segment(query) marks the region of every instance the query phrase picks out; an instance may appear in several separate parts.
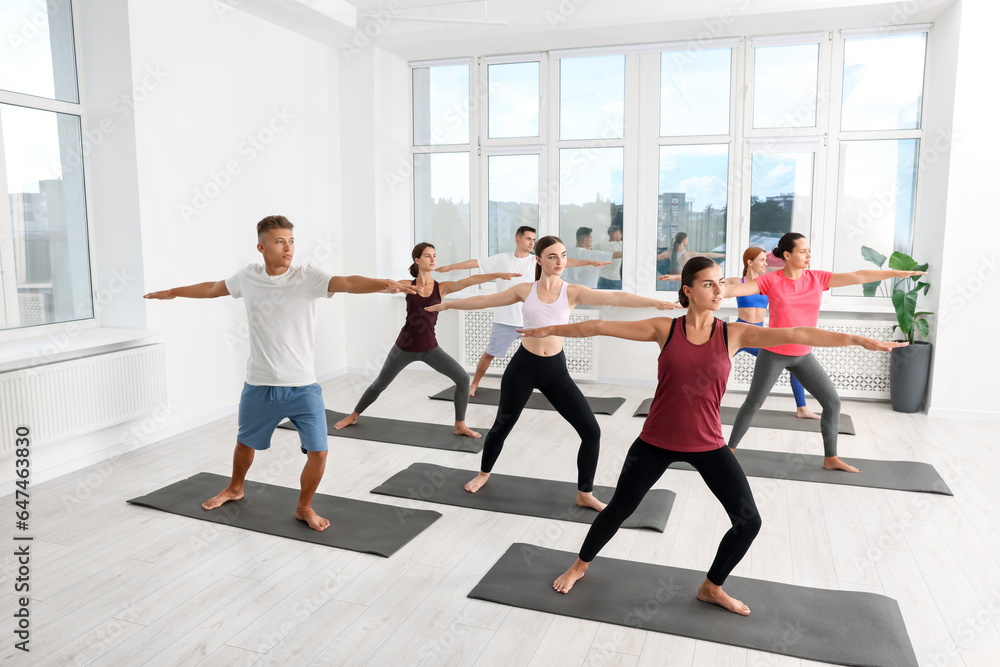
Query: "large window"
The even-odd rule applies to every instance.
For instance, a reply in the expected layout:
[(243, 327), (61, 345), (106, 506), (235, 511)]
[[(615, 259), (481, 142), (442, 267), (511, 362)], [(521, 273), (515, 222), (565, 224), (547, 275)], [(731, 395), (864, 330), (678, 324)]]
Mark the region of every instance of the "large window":
[(0, 328), (16, 328), (93, 318), (95, 314), (91, 286), (91, 258), (85, 196), (82, 110), (79, 103), (71, 3), (40, 0), (9, 0), (0, 7), (0, 31), (5, 37), (0, 47), (0, 191), (8, 204), (0, 209)]

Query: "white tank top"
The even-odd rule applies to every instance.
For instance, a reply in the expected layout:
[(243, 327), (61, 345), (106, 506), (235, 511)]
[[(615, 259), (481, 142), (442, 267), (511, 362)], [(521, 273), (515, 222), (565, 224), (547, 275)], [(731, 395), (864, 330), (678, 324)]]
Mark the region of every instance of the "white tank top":
[(547, 326), (563, 324), (568, 324), (570, 310), (568, 296), (568, 284), (564, 281), (556, 301), (552, 303), (544, 303), (540, 301), (537, 295), (538, 282), (536, 280), (532, 285), (528, 296), (524, 301), (522, 309), (524, 328), (531, 329)]

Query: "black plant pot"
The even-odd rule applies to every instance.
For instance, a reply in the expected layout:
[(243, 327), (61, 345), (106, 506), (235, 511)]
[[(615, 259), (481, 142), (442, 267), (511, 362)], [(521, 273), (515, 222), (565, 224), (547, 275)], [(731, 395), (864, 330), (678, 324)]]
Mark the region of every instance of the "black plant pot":
[(905, 413), (915, 413), (921, 409), (928, 382), (932, 345), (927, 342), (915, 342), (908, 346), (890, 350), (890, 393), (892, 406), (895, 411)]

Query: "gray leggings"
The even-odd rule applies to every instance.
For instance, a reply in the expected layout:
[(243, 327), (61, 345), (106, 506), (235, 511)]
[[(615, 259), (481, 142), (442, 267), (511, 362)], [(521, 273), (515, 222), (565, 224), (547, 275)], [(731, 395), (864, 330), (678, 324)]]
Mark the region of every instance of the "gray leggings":
[(788, 356), (778, 354), (762, 349), (757, 357), (752, 382), (747, 396), (735, 419), (729, 442), (731, 448), (737, 447), (750, 425), (751, 421), (761, 407), (781, 372), (786, 369), (793, 373), (802, 385), (823, 406), (820, 425), (826, 458), (837, 456), (837, 443), (841, 403), (835, 387), (826, 372), (811, 353), (804, 356)]
[(390, 351), (378, 376), (362, 395), (354, 411), (360, 414), (371, 405), (405, 367), (414, 362), (421, 361), (427, 364), (437, 371), (447, 376), (455, 382), (456, 387), (454, 397), (455, 421), (464, 421), (469, 398), (470, 381), (467, 372), (451, 357), (438, 346), (426, 352), (411, 352), (405, 351), (394, 345)]

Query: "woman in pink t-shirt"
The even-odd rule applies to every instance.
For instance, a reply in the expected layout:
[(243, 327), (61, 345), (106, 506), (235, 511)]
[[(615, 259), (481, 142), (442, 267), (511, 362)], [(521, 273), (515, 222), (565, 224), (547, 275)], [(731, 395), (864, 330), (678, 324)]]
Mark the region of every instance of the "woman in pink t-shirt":
[[(864, 270), (847, 273), (835, 273), (809, 269), (811, 250), (807, 240), (802, 234), (791, 232), (783, 235), (773, 251), (774, 256), (786, 262), (781, 270), (758, 276), (755, 280), (733, 286), (727, 290), (726, 298), (762, 294), (769, 298), (770, 328), (783, 327), (816, 326), (823, 292), (831, 288), (920, 275), (924, 272), (889, 270)], [(821, 429), (824, 445), (824, 468), (856, 472), (860, 471), (837, 457), (837, 444), (840, 410), (840, 400), (835, 387), (826, 372), (812, 354), (812, 346), (798, 344), (790, 344), (761, 349), (756, 361), (753, 379), (746, 399), (735, 419), (728, 446), (735, 449), (748, 429), (753, 418), (762, 405), (781, 372), (786, 369), (793, 372), (804, 388), (818, 400), (822, 406)]]

